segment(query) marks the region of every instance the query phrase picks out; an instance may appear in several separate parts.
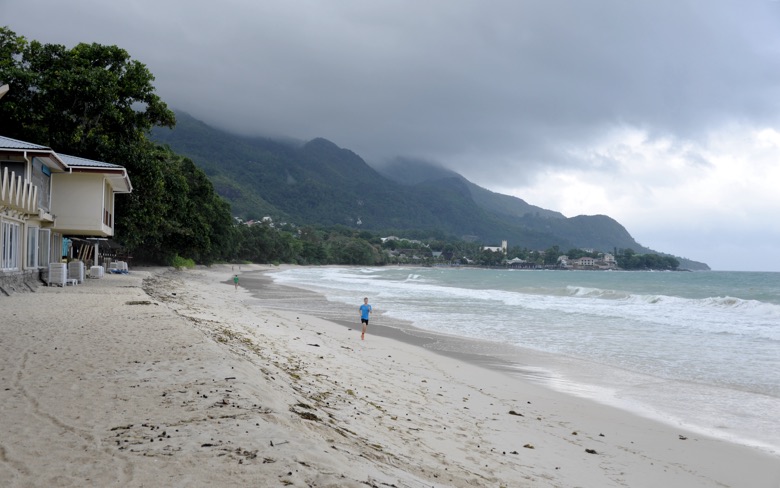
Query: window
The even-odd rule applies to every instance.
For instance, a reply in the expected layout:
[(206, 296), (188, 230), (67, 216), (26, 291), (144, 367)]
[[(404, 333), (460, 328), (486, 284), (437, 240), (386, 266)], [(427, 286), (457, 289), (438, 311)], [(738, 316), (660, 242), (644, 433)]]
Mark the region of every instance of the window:
[(56, 262), (60, 262), (63, 255), (63, 237), (58, 233), (52, 233), (50, 241), (50, 261), (47, 263)]
[(39, 231), (38, 246), (39, 244), (38, 253), (38, 267), (47, 267), (51, 260), (52, 262), (50, 249), (51, 249), (51, 229), (40, 229)]
[(5, 270), (19, 270), (19, 265), (20, 239), (19, 240), (20, 227), (19, 223), (2, 221), (0, 224), (0, 269)]
[(39, 233), (38, 235), (39, 227), (27, 227), (27, 244), (26, 267), (29, 268), (36, 268), (38, 265), (38, 241)]
[(38, 206), (48, 211), (50, 207), (51, 171), (39, 158), (34, 158), (33, 163), (32, 180), (33, 184), (39, 188), (38, 195)]

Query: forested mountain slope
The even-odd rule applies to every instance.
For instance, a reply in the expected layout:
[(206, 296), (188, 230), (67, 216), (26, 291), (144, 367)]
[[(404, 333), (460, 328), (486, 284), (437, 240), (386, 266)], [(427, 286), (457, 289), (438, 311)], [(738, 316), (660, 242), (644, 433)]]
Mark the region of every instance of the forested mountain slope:
[(400, 159), (378, 172), (353, 152), (320, 137), (307, 142), (291, 140), (283, 141), (259, 137), (243, 137), (213, 128), (182, 112), (177, 112), (176, 129), (155, 129), (152, 134), (153, 139), (192, 159), (213, 181), (216, 191), (231, 203), (234, 215), (247, 219), (259, 219), (266, 215), (301, 225), (341, 225), (374, 231), (396, 232), (406, 230), (428, 231), (458, 237), (469, 236), (487, 244), (497, 244), (505, 238), (512, 245), (534, 249), (543, 249), (556, 245), (562, 249), (587, 248), (608, 251), (618, 248), (630, 248), (639, 253), (653, 252), (635, 241), (624, 227), (608, 216), (582, 216), (567, 218), (560, 213), (531, 205), (521, 199), (492, 192), (470, 182), (457, 173), (430, 164)]

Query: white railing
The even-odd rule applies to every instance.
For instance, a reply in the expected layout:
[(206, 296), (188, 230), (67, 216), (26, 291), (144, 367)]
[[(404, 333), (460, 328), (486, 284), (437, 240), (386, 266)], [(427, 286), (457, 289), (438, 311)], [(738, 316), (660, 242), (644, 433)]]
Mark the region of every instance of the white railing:
[(31, 182), (22, 178), (22, 176), (16, 176), (15, 172), (9, 172), (8, 168), (4, 168), (0, 180), (0, 207), (5, 207), (11, 210), (26, 214), (34, 214), (38, 213), (37, 204), (37, 196), (38, 188)]

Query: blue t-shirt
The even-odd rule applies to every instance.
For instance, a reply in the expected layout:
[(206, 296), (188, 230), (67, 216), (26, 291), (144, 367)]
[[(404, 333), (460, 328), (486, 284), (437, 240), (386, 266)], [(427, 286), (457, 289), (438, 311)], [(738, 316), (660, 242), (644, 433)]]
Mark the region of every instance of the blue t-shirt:
[(360, 306), (361, 318), (362, 319), (369, 319), (369, 314), (372, 309), (371, 305), (367, 304), (363, 304)]

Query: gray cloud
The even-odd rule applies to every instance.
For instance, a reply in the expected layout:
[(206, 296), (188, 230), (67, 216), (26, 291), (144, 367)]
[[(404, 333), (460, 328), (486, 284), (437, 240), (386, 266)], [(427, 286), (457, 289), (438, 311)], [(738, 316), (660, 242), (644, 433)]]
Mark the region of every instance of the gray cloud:
[[(148, 66), (155, 75), (158, 91), (169, 104), (217, 126), (247, 134), (279, 135), (300, 138), (326, 137), (376, 163), (401, 155), (438, 161), (487, 186), (503, 183), (508, 172), (520, 182), (530, 182), (553, 167), (603, 171), (609, 159), (584, 159), (573, 155), (616, 128), (631, 127), (645, 131), (649, 139), (703, 142), (713, 132), (734, 123), (777, 127), (780, 95), (780, 3), (766, 0), (667, 0), (632, 2), (597, 0), (586, 2), (556, 0), (432, 1), (231, 1), (105, 2), (97, 0), (5, 0), (0, 3), (1, 22), (27, 38), (70, 45), (83, 41), (119, 45)], [(706, 165), (705, 156), (691, 156)]]
[[(445, 157), (473, 146), (532, 154), (551, 141), (587, 139), (604, 124), (628, 123), (674, 133), (695, 134), (706, 127), (734, 117), (775, 118), (780, 67), (777, 62), (778, 5), (771, 2), (578, 2), (541, 0), (533, 2), (504, 1), (482, 2), (257, 2), (135, 2), (123, 3), (76, 1), (57, 9), (57, 2), (25, 1), (21, 12), (55, 11), (50, 24), (69, 27), (57, 31), (33, 14), (19, 27), (20, 33), (55, 42), (73, 43), (94, 38), (123, 46), (157, 73), (159, 91), (175, 106), (195, 108), (225, 126), (242, 131), (284, 131), (296, 137), (330, 136), (345, 145), (362, 146), (375, 158), (415, 150)], [(2, 18), (15, 18), (12, 6), (23, 2), (8, 1)]]

